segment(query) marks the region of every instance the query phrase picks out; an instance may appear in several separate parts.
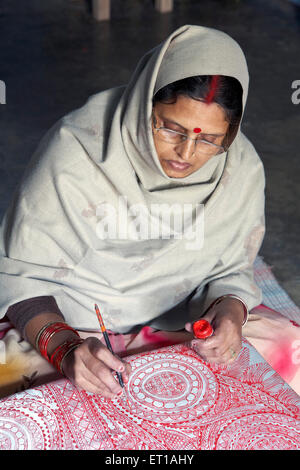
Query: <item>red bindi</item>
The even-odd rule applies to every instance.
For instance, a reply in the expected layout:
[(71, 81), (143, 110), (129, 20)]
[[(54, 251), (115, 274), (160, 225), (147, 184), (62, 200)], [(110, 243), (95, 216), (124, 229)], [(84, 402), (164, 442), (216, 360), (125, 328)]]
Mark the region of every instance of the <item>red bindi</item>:
[(196, 133), (200, 133), (201, 131), (201, 129), (199, 128), (194, 128), (193, 132)]

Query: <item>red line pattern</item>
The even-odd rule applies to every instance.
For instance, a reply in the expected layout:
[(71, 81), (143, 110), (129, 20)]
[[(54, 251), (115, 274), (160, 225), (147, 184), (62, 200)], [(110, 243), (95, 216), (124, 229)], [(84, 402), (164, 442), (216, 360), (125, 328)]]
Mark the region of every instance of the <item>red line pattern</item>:
[(206, 363), (186, 344), (171, 346), (129, 357), (133, 370), (127, 388), (128, 405), (124, 399), (108, 400), (96, 395), (77, 390), (69, 381), (64, 379), (22, 392), (0, 401), (0, 449), (67, 450), (78, 449), (163, 450), (211, 450), (215, 449), (228, 450), (276, 449), (285, 450), (300, 449), (300, 398), (261, 357), (248, 342), (244, 341), (242, 350), (237, 360), (229, 365), (215, 365)]

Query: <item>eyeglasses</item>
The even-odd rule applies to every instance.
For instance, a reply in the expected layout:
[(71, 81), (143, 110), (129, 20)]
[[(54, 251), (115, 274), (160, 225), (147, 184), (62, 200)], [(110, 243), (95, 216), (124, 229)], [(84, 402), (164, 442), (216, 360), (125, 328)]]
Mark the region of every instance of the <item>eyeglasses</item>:
[(194, 139), (183, 133), (164, 127), (157, 127), (157, 121), (153, 111), (152, 115), (153, 125), (156, 132), (157, 137), (161, 140), (167, 143), (178, 145), (184, 142), (188, 139), (195, 142), (195, 149), (194, 154), (198, 153), (203, 154), (209, 156), (214, 156), (218, 154), (222, 153), (226, 150), (221, 146), (207, 141), (203, 139), (199, 138)]

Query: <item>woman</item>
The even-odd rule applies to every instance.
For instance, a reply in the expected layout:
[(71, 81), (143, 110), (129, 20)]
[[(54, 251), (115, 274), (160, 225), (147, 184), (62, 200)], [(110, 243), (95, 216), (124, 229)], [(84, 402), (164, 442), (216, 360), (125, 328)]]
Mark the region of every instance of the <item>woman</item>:
[[(264, 235), (264, 175), (263, 166), (252, 145), (239, 129), (248, 91), (248, 71), (243, 53), (237, 43), (223, 32), (198, 26), (183, 26), (143, 57), (127, 86), (108, 90), (92, 96), (84, 106), (61, 119), (43, 139), (3, 220), (1, 231), (1, 315), (6, 314), (22, 337), (29, 368), (32, 373), (42, 353), (79, 387), (110, 398), (123, 391), (111, 371), (119, 371), (126, 383), (131, 370), (126, 361), (112, 355), (100, 339), (98, 322), (93, 305), (97, 303), (115, 342), (122, 339), (125, 345), (116, 349), (120, 356), (139, 350), (145, 343), (145, 332), (163, 331), (164, 339), (174, 343), (193, 338), (190, 323), (204, 315), (214, 326), (214, 335), (206, 340), (194, 340), (194, 347), (206, 361), (226, 363), (235, 359), (241, 347), (242, 328), (247, 319), (247, 312), (261, 303), (261, 293), (253, 279), (253, 263)], [(139, 225), (146, 220), (137, 216), (137, 208), (150, 212), (156, 229), (160, 219), (152, 208), (172, 208), (174, 203), (182, 216), (184, 207), (189, 209), (190, 231), (174, 231), (169, 217), (163, 217), (163, 227), (169, 236), (139, 236)], [(117, 235), (111, 231), (111, 220), (119, 223)], [(63, 327), (55, 324), (64, 320)]]

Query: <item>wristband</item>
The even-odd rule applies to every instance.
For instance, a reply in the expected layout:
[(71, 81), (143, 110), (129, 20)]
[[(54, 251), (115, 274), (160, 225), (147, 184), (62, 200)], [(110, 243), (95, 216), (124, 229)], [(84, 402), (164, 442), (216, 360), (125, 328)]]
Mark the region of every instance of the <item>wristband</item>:
[(67, 355), (84, 341), (81, 337), (78, 339), (72, 340), (68, 340), (64, 342), (55, 349), (50, 358), (49, 361), (62, 375), (63, 373), (62, 365), (63, 361)]
[(73, 331), (79, 338), (79, 335), (77, 331), (68, 325), (64, 322), (51, 322), (51, 323), (42, 328), (41, 334), (37, 335), (39, 336), (37, 343), (38, 343), (38, 348), (40, 351), (41, 355), (49, 361), (49, 357), (47, 351), (48, 346), (49, 342), (54, 335), (60, 331), (67, 330)]
[(42, 334), (46, 329), (47, 328), (51, 325), (57, 323), (57, 321), (55, 320), (49, 322), (41, 328), (36, 337), (35, 342), (35, 349), (39, 350), (39, 346), (38, 346), (40, 338)]

